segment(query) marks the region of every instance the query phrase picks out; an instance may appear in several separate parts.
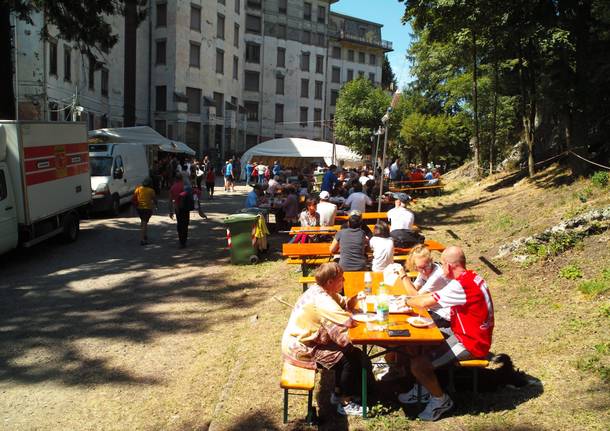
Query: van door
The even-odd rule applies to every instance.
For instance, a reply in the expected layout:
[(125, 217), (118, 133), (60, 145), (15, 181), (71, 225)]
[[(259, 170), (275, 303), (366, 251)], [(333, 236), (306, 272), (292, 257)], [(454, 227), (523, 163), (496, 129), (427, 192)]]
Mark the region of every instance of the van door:
[(116, 185), (116, 189), (122, 204), (126, 201), (125, 197), (128, 193), (128, 187), (127, 180), (125, 176), (125, 170), (122, 157), (121, 155), (117, 155), (114, 157), (113, 170), (112, 168), (113, 181)]
[(0, 164), (0, 254), (12, 249), (18, 245), (18, 234), (17, 219), (15, 203), (15, 198), (13, 195), (12, 186), (10, 182), (10, 177), (6, 165)]

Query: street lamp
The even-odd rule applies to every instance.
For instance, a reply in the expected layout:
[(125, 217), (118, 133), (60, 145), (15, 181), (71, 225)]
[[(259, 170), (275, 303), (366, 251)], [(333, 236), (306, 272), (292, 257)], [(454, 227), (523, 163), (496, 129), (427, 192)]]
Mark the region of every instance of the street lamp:
[(388, 133), (390, 114), (396, 106), (400, 97), (401, 91), (399, 90), (394, 93), (394, 94), (390, 105), (381, 120), (383, 124), (384, 128), (384, 141), (382, 161), (382, 171), (380, 181), (380, 189), (378, 197), (378, 212), (382, 211), (381, 210), (381, 200), (383, 193), (383, 187), (384, 181), (383, 170), (385, 169), (386, 159), (387, 145)]
[[(372, 165), (373, 171), (373, 175), (376, 176), (377, 168), (377, 160), (379, 151), (380, 137), (384, 132), (384, 130), (380, 125), (379, 128), (373, 132), (373, 135), (377, 137), (377, 141), (375, 149), (373, 161)], [(371, 137), (372, 142), (373, 141), (374, 137)]]

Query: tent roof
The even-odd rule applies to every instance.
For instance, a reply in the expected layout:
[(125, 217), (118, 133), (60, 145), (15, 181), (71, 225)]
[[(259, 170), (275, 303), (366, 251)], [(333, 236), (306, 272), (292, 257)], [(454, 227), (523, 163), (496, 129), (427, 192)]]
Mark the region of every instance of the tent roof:
[(98, 138), (108, 143), (137, 143), (147, 145), (157, 145), (161, 151), (176, 153), (183, 153), (191, 155), (196, 155), (195, 151), (182, 142), (170, 140), (164, 137), (153, 129), (147, 126), (135, 126), (137, 127), (114, 128), (108, 128), (93, 130), (88, 132), (89, 138)]
[[(332, 143), (299, 138), (279, 138), (263, 142), (253, 147), (246, 151), (242, 157), (242, 162), (247, 162), (256, 156), (283, 157), (295, 157), (302, 158), (323, 159), (328, 166), (332, 163)], [(362, 160), (360, 156), (345, 146), (341, 145), (336, 145), (336, 156), (337, 160), (352, 161), (358, 162)]]

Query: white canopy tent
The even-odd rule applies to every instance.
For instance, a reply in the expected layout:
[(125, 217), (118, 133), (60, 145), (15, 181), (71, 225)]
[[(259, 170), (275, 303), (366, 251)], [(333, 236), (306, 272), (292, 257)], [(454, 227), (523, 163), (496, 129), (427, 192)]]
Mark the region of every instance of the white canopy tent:
[[(265, 164), (271, 164), (274, 160), (278, 160), (282, 166), (292, 166), (296, 167), (318, 162), (327, 166), (332, 164), (333, 143), (299, 138), (278, 138), (261, 143), (247, 150), (241, 158), (242, 173), (242, 179), (245, 175), (245, 166), (250, 161), (254, 161)], [(346, 167), (358, 165), (362, 163), (362, 157), (345, 146), (341, 145), (336, 145), (336, 159), (338, 163)]]
[(147, 126), (135, 126), (137, 127), (113, 128), (106, 128), (89, 131), (88, 135), (90, 139), (98, 139), (102, 142), (107, 143), (137, 143), (145, 145), (153, 145), (158, 147), (160, 151), (175, 153), (181, 153), (193, 156), (197, 153), (185, 144), (181, 142), (167, 139), (153, 129)]

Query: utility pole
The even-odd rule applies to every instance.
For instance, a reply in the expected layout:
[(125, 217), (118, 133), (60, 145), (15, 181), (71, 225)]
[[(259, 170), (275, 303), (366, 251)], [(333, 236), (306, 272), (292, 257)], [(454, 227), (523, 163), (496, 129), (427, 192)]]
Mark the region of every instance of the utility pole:
[(384, 127), (384, 141), (382, 163), (382, 172), (380, 178), (380, 189), (378, 199), (378, 212), (382, 211), (381, 210), (381, 198), (383, 194), (383, 189), (384, 181), (383, 170), (385, 169), (386, 159), (387, 145), (389, 124), (390, 114), (393, 110), (397, 104), (400, 97), (400, 89), (394, 93), (394, 94), (390, 105), (381, 120)]

